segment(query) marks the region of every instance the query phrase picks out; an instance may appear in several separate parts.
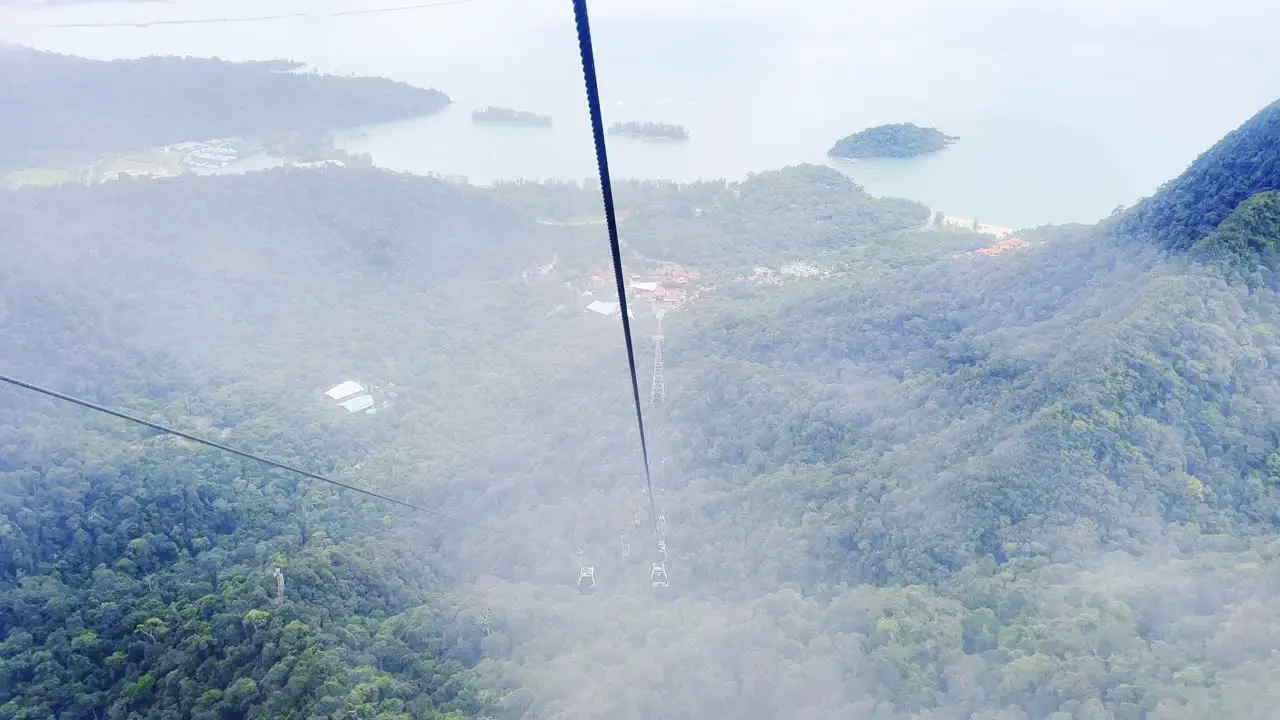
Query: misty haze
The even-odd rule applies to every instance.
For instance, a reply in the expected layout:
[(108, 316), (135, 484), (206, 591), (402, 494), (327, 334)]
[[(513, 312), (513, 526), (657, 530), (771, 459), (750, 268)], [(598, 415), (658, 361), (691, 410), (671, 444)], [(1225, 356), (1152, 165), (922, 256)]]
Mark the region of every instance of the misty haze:
[(539, 719), (1155, 720), (1274, 717), (1280, 695), (1280, 480), (1280, 66), (1273, 61), (1280, 6), (1262, 2), (853, 2), (588, 0), (621, 266), (615, 267), (571, 0), (0, 1), (0, 694), (0, 720)]

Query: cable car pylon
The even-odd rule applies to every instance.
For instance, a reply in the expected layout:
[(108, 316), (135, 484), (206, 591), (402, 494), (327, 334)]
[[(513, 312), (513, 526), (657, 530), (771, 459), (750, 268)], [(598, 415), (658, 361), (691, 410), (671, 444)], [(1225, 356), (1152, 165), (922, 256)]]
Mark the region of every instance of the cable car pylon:
[[(655, 316), (657, 320), (657, 333), (653, 336), (654, 346), (654, 354), (650, 404), (656, 408), (665, 404), (665, 385), (663, 352), (665, 339), (662, 329), (662, 321), (666, 311), (655, 307)], [(669, 587), (669, 581), (667, 573), (666, 518), (664, 513), (658, 516), (655, 527), (658, 555), (661, 557), (651, 564), (650, 583), (653, 590), (662, 590)], [(659, 460), (658, 486), (663, 487), (665, 479), (665, 457)]]
[(658, 333), (653, 336), (654, 344), (654, 358), (650, 402), (651, 406), (661, 406), (665, 400), (665, 390), (663, 356), (664, 337), (662, 332), (661, 323), (665, 310), (657, 309), (656, 314), (658, 325)]
[(583, 550), (580, 547), (575, 553), (579, 570), (579, 575), (577, 585), (577, 590), (580, 595), (589, 595), (594, 594), (596, 587), (596, 583), (593, 564), (588, 563)]

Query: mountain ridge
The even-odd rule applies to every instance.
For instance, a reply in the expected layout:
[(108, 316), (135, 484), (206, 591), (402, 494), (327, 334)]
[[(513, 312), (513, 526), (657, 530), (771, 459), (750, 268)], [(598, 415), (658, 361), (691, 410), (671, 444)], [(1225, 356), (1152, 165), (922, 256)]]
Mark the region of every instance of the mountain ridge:
[(1199, 156), (1185, 172), (1161, 186), (1154, 195), (1140, 201), (1116, 219), (1115, 228), (1124, 235), (1148, 241), (1173, 252), (1187, 251), (1225, 221), (1230, 214), (1251, 197), (1262, 192), (1280, 190), (1280, 100), (1266, 106)]

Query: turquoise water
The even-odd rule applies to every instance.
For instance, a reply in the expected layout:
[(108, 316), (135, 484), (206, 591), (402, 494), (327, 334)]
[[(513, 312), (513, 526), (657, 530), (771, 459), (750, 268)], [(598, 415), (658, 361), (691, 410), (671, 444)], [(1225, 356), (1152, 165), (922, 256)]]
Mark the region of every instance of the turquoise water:
[[(606, 123), (622, 120), (674, 121), (690, 127), (691, 141), (672, 145), (610, 139), (611, 168), (620, 176), (680, 179), (730, 177), (801, 162), (826, 162), (825, 152), (839, 137), (875, 124), (908, 121), (937, 127), (962, 139), (943, 153), (913, 160), (837, 164), (875, 194), (909, 197), (951, 213), (1006, 226), (1095, 220), (1180, 172), (1198, 153), (1280, 94), (1280, 63), (1272, 62), (1270, 28), (1280, 26), (1280, 9), (1260, 2), (1191, 3), (1133, 0), (1120, 9), (1099, 0), (1045, 0), (1032, 9), (1011, 1), (916, 0), (882, 7), (861, 3), (806, 3), (765, 0), (636, 3), (599, 0), (592, 6)], [(362, 130), (343, 142), (393, 169), (467, 176), (473, 183), (504, 179), (582, 179), (595, 173), (570, 4), (567, 0), (487, 0), (423, 10), (329, 17), (332, 12), (409, 4), (405, 2), (182, 0), (173, 3), (105, 4), (0, 13), (0, 37), (48, 49), (104, 58), (161, 53), (217, 56), (234, 60), (288, 57), (329, 72), (383, 75), (441, 89), (454, 97), (455, 105), (437, 116)], [(553, 130), (472, 125), (470, 110), (493, 103), (553, 115)], [(245, 23), (166, 25), (138, 28), (54, 28), (48, 24), (275, 15), (305, 12), (308, 17)]]

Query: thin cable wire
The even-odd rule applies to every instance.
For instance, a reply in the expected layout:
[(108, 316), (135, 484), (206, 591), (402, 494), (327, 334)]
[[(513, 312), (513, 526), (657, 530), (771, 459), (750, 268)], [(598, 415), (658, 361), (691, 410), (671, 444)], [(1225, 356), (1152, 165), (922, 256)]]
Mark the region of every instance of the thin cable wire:
[(450, 521), (498, 534), (504, 534), (499, 531), (437, 511), (338, 481), (251, 453), (187, 433), (82, 399), (20, 380), (11, 376), (0, 374), (0, 381), (109, 415), (168, 434), (172, 435), (261, 463), (268, 466), (294, 473), (308, 478), (326, 483)]
[(656, 506), (653, 491), (645, 430), (622, 270), (622, 263), (610, 173), (608, 166), (602, 115), (586, 0), (573, 0), (578, 38), (593, 132), (594, 141), (613, 262), (635, 408), (644, 465), (646, 485), (648, 491), (651, 517), (655, 533), (658, 533)]
[(445, 1), (381, 8), (363, 9), (339, 12), (329, 14), (328, 17), (338, 17), (354, 15), (373, 14), (405, 11), (459, 4), (466, 4), (474, 0), (443, 0)]
[(94, 28), (125, 27), (148, 28), (153, 26), (174, 25), (240, 23), (312, 17), (325, 17), (332, 18), (359, 15), (398, 12), (469, 3), (475, 0), (442, 0), (444, 1), (380, 8), (369, 8), (337, 12), (320, 15), (307, 12), (243, 17), (226, 17), (125, 22), (79, 23), (57, 23), (40, 25), (49, 28)]
[(153, 26), (199, 24), (213, 24), (254, 22), (307, 17), (307, 13), (291, 13), (274, 15), (243, 17), (228, 17), (193, 19), (163, 20), (132, 22), (71, 23), (59, 23), (45, 24), (40, 27), (55, 28), (110, 28), (125, 27), (148, 28)]

